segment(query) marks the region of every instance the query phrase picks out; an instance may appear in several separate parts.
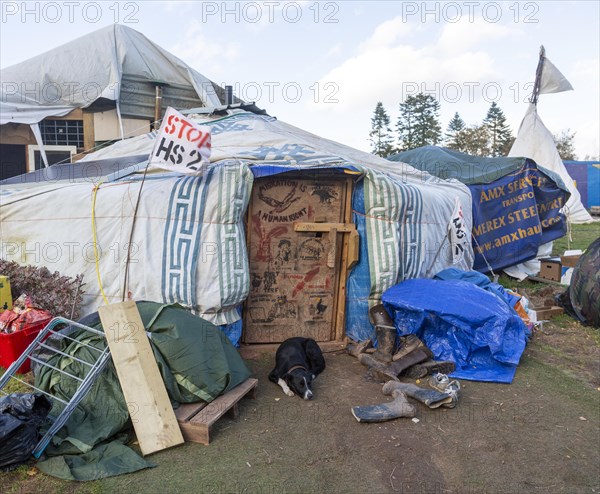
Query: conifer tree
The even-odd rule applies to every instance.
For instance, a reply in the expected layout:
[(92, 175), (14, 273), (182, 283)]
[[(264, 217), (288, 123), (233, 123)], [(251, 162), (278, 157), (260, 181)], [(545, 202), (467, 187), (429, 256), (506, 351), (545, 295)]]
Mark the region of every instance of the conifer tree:
[(390, 119), (382, 103), (383, 102), (378, 102), (374, 111), (374, 115), (371, 119), (371, 130), (369, 134), (372, 147), (372, 153), (382, 157), (387, 157), (394, 151), (392, 143), (393, 143), (393, 138), (391, 134)]
[(457, 111), (454, 116), (448, 125), (445, 135), (445, 141), (446, 147), (459, 151), (464, 151), (464, 132), (466, 128), (465, 122), (462, 120)]
[(505, 156), (507, 155), (514, 140), (511, 130), (506, 121), (505, 115), (495, 102), (492, 103), (483, 122), (483, 124), (487, 129), (489, 137), (489, 150), (490, 156)]
[(398, 137), (400, 150), (406, 150), (428, 145), (434, 145), (440, 142), (442, 137), (441, 126), (439, 120), (439, 116), (440, 104), (433, 96), (422, 93), (407, 97), (404, 102), (400, 104), (400, 114), (397, 124)]
[(576, 160), (577, 158), (575, 151), (574, 142), (575, 132), (570, 133), (570, 128), (562, 131), (559, 135), (553, 135), (557, 150), (562, 160)]

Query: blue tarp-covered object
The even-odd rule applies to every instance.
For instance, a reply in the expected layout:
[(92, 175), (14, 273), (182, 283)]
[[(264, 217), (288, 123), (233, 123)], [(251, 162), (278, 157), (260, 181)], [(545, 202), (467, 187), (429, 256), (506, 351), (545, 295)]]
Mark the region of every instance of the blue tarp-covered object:
[(468, 186), (472, 194), (474, 269), (484, 272), (511, 266), (536, 257), (540, 245), (562, 237), (566, 232), (566, 220), (561, 210), (570, 196), (559, 175), (536, 164), (533, 160), (519, 157), (498, 157), (490, 158), (473, 156), (446, 148), (431, 146), (426, 146), (397, 154), (387, 159), (408, 163), (416, 168), (442, 178), (456, 178)]
[(530, 332), (521, 319), (505, 299), (470, 282), (458, 280), (413, 279), (405, 281), (384, 292), (382, 299), (385, 307), (392, 317), (400, 335), (415, 334), (430, 348), (437, 360), (450, 360), (456, 363), (456, 371), (451, 375), (455, 378), (488, 382), (511, 383)]

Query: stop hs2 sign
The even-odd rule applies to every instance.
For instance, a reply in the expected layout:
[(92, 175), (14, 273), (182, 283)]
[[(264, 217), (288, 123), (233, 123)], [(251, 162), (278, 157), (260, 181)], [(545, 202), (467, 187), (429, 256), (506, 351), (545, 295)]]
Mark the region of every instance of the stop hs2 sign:
[(209, 161), (211, 149), (211, 136), (209, 128), (203, 128), (174, 109), (169, 107), (166, 112), (148, 163), (162, 169), (189, 174), (202, 174), (204, 168)]

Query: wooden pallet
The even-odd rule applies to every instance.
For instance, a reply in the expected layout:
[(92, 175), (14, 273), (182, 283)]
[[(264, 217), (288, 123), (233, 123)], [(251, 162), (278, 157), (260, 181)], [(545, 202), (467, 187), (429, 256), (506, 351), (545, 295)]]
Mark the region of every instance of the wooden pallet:
[(245, 381), (227, 393), (219, 397), (210, 403), (200, 402), (202, 403), (184, 404), (175, 410), (175, 414), (185, 441), (195, 442), (207, 445), (210, 443), (210, 433), (212, 425), (225, 414), (234, 419), (239, 415), (238, 403), (243, 397), (247, 396), (251, 398), (255, 398), (255, 393), (258, 380), (254, 378), (250, 378)]

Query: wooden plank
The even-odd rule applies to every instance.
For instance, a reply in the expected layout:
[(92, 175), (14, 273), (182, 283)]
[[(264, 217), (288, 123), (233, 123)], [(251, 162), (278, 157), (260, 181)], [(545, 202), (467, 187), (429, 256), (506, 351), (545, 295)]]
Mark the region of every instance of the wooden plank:
[(350, 243), (354, 239), (352, 235), (358, 235), (355, 224), (352, 221), (352, 199), (353, 183), (351, 179), (347, 179), (345, 186), (345, 196), (343, 217), (346, 225), (351, 225), (350, 235), (343, 235), (343, 241), (340, 268), (340, 273), (337, 288), (336, 315), (332, 340), (340, 341), (344, 337), (345, 331), (346, 301), (346, 287), (349, 268), (349, 259), (352, 249)]
[(541, 283), (546, 283), (551, 285), (562, 286), (566, 286), (564, 285), (563, 285), (559, 282), (540, 277), (536, 276), (528, 276), (525, 280), (533, 281)]
[(174, 410), (177, 419), (179, 423), (188, 421), (200, 411), (209, 404), (205, 402), (200, 402), (198, 403), (181, 404), (178, 408)]
[(83, 153), (89, 152), (94, 149), (95, 143), (94, 116), (94, 114), (90, 112), (83, 112), (83, 134), (84, 146)]
[(331, 230), (335, 230), (339, 233), (346, 233), (354, 231), (356, 228), (353, 223), (317, 223), (301, 222), (299, 223), (294, 223), (294, 230), (297, 232), (330, 232)]
[[(246, 396), (254, 398), (258, 380), (254, 378), (249, 378), (238, 386), (211, 402), (200, 407), (197, 413), (190, 418), (179, 421), (179, 425), (186, 441), (196, 442), (207, 445), (210, 443), (210, 434), (211, 428), (215, 422), (219, 420), (223, 415), (228, 414), (235, 420), (239, 413), (238, 402)], [(197, 404), (184, 405), (192, 407)]]
[(98, 310), (107, 339), (118, 378), (126, 401), (136, 412), (131, 418), (143, 456), (183, 443), (184, 440), (160, 373), (135, 302), (129, 301), (121, 303), (101, 306)]

